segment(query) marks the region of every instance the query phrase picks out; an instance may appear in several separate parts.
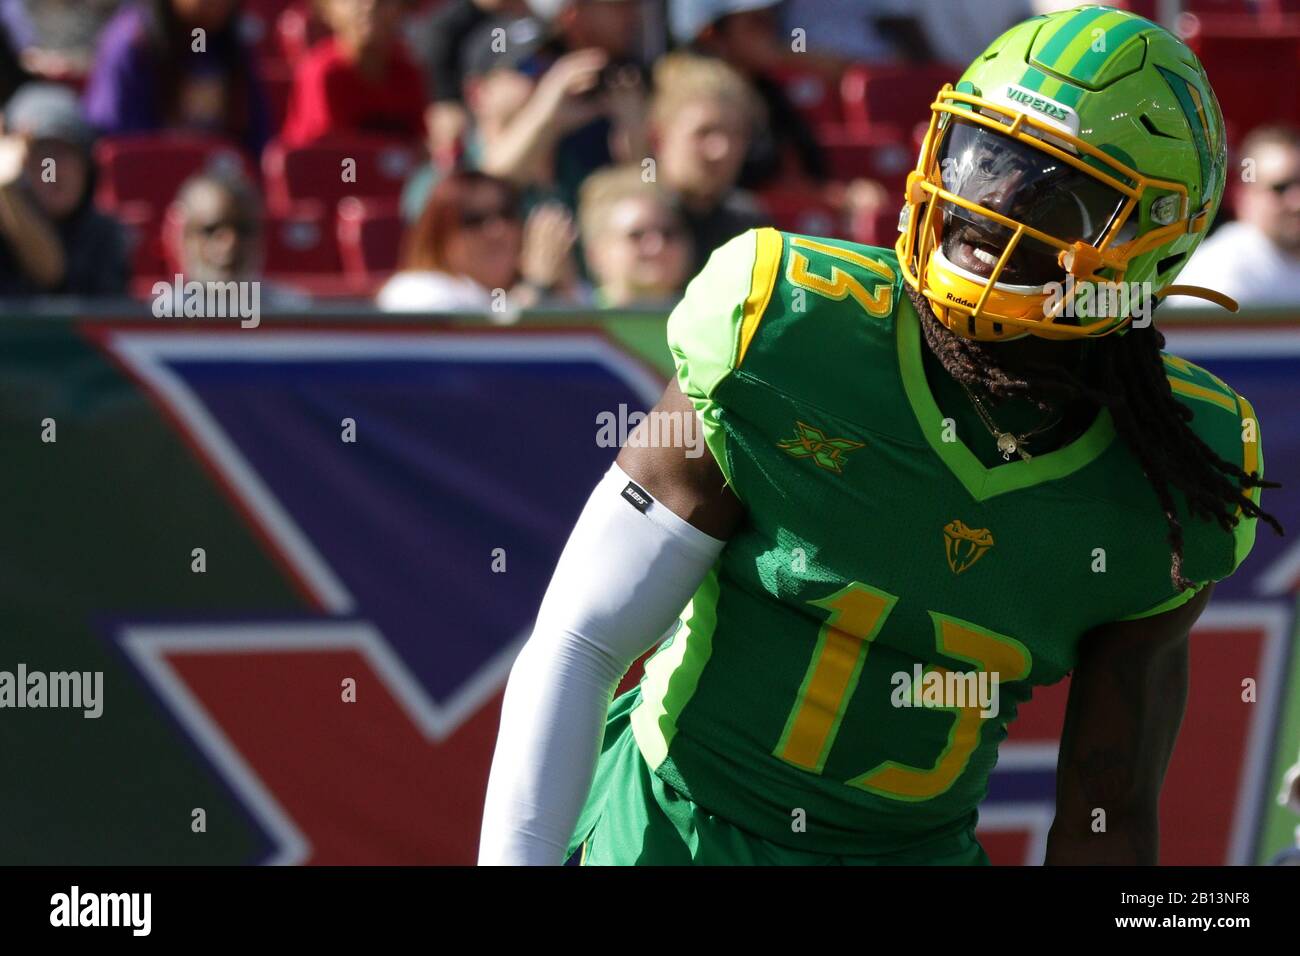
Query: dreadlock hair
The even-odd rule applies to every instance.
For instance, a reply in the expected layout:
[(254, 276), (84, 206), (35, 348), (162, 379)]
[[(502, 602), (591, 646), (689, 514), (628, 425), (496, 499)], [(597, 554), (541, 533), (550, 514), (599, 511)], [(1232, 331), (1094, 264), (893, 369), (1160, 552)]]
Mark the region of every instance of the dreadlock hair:
[(1083, 400), (1109, 410), (1119, 437), (1137, 460), (1156, 495), (1167, 522), (1171, 557), (1170, 578), (1179, 592), (1193, 585), (1182, 573), (1184, 537), (1173, 494), (1175, 489), (1185, 497), (1189, 515), (1215, 522), (1229, 532), (1238, 523), (1237, 506), (1245, 516), (1262, 520), (1282, 535), (1281, 523), (1247, 496), (1246, 489), (1281, 487), (1218, 456), (1189, 426), (1193, 411), (1174, 398), (1160, 355), (1166, 340), (1152, 323), (1143, 328), (1131, 326), (1124, 336), (1110, 335), (1088, 341), (1086, 359), (1073, 370), (1064, 364), (1026, 363), (1012, 372), (999, 362), (996, 348), (955, 334), (938, 321), (924, 296), (909, 287), (908, 292), (918, 314), (927, 345), (949, 375), (964, 385), (982, 388), (996, 398), (1022, 397), (1045, 411), (1055, 408), (1054, 401)]

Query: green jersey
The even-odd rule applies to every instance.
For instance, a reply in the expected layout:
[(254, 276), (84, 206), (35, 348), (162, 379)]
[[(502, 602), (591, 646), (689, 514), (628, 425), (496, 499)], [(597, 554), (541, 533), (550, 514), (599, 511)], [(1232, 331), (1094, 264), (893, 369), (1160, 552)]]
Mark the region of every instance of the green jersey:
[[(1103, 410), (1079, 438), (1051, 452), (989, 466), (972, 452), (972, 429), (943, 415), (924, 375), (922, 334), (892, 251), (762, 229), (746, 233), (717, 250), (670, 317), (668, 332), (679, 384), (699, 412), (708, 446), (748, 515), (683, 613), (679, 626), (648, 662), (630, 722), (639, 750), (657, 777), (716, 815), (773, 843), (820, 853), (886, 854), (970, 830), (1010, 721), (1035, 686), (1057, 682), (1072, 669), (1081, 636), (1099, 624), (1157, 613), (1192, 597), (1172, 587), (1165, 517), (1148, 482)], [(1262, 472), (1257, 426), (1247, 402), (1212, 374), (1170, 355), (1165, 364), (1175, 395), (1192, 410), (1194, 431), (1223, 458)], [(1231, 574), (1253, 544), (1254, 523), (1243, 516), (1233, 533), (1189, 516), (1179, 500), (1185, 532), (1184, 575), (1204, 583)], [(972, 693), (959, 702), (960, 684), (973, 691), (979, 676), (997, 679), (996, 707)]]

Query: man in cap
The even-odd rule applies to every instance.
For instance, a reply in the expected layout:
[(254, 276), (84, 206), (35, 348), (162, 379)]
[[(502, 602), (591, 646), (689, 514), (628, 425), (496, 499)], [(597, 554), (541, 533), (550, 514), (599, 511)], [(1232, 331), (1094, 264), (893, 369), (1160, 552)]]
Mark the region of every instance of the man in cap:
[(53, 294), (105, 295), (125, 293), (129, 274), (127, 242), (119, 223), (94, 209), (92, 201), (94, 169), (91, 153), (93, 132), (82, 115), (75, 94), (63, 86), (51, 83), (28, 83), (11, 98), (5, 112), (5, 134), (0, 140), (0, 294), (16, 295)]

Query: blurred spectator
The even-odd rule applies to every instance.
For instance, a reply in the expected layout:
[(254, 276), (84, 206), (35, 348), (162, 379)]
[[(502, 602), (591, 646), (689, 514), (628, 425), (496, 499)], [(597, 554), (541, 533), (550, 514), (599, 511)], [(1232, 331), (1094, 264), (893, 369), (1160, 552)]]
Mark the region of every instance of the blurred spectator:
[(262, 205), (255, 186), (238, 171), (223, 170), (199, 173), (187, 180), (179, 189), (168, 216), (169, 237), (179, 269), (185, 281), (209, 282), (260, 281), (260, 306), (265, 309), (287, 311), (302, 309), (311, 303), (305, 292), (280, 283), (262, 279), (264, 219)]
[[(1238, 184), (1232, 201), (1237, 221), (1227, 223), (1207, 238), (1177, 279), (1175, 283), (1206, 287), (1229, 295), (1243, 306), (1277, 305), (1294, 307), (1300, 304), (1300, 129), (1286, 124), (1257, 128), (1247, 136), (1241, 145), (1242, 171), (1254, 174)], [(1174, 296), (1168, 300), (1168, 307), (1194, 307), (1201, 303), (1192, 297)]]
[[(504, 22), (494, 20), (484, 24), (467, 39), (462, 64), (461, 88), (466, 110), (462, 118), (454, 110), (429, 109), (429, 150), (432, 161), (412, 174), (402, 195), (402, 216), (413, 223), (419, 217), (438, 178), (453, 168), (479, 169), (487, 142), (495, 142), (531, 97), (535, 83), (519, 68), (532, 60), (546, 41), (543, 25), (530, 18)], [(551, 191), (545, 183), (524, 184), (522, 194), (525, 212)], [(500, 43), (493, 43), (495, 29), (500, 31)]]
[(571, 253), (574, 237), (572, 220), (562, 207), (551, 204), (534, 209), (526, 224), (521, 223), (517, 194), (510, 184), (475, 171), (457, 171), (444, 178), (433, 190), (423, 214), (405, 238), (401, 270), (381, 288), (376, 303), (387, 311), (475, 311), (491, 314), (531, 307), (547, 299), (580, 303), (589, 298), (577, 284)]
[(776, 74), (784, 65), (824, 72), (828, 83), (834, 87), (844, 63), (793, 52), (788, 38), (782, 35), (777, 14), (778, 0), (670, 0), (670, 22), (676, 42), (704, 55), (719, 57), (743, 76), (763, 100), (770, 125), (757, 131), (751, 142), (738, 183), (745, 189), (758, 190), (777, 182), (789, 183), (792, 178), (823, 183), (829, 176), (828, 162), (815, 134), (801, 112), (790, 101)]
[(238, 0), (143, 0), (124, 6), (103, 30), (85, 95), (88, 120), (104, 135), (176, 129), (194, 130), (227, 136), (257, 155), (268, 137), (268, 116), (264, 92), (253, 67), (254, 55), (239, 36)]
[(661, 58), (655, 69), (655, 91), (651, 109), (651, 134), (659, 182), (677, 202), (693, 240), (692, 274), (702, 268), (713, 250), (738, 234), (764, 223), (763, 213), (752, 196), (736, 189), (737, 177), (755, 129), (765, 124), (762, 105), (742, 76), (719, 60), (679, 52)]
[(23, 86), (9, 101), (5, 115), (6, 134), (0, 138), (0, 274), (0, 295), (44, 294), (107, 295), (124, 293), (129, 279), (128, 246), (121, 224), (93, 209), (93, 163), (91, 157), (93, 132), (81, 113), (75, 93), (60, 85), (34, 81)]
[(100, 32), (124, 0), (0, 0), (0, 20), (6, 27), (25, 67), (37, 75), (54, 78), (86, 75), (91, 66), (96, 42)]
[[(803, 30), (808, 51), (842, 57), (853, 62), (881, 63), (899, 60), (924, 43), (921, 27), (905, 8), (916, 6), (903, 0), (786, 0), (781, 9), (782, 21), (787, 37), (796, 29)], [(900, 16), (908, 16), (908, 22), (895, 25)]]
[[(915, 62), (969, 63), (1005, 30), (1035, 12), (1027, 0), (877, 0), (786, 0), (783, 18), (787, 37), (792, 29), (804, 29), (808, 50), (868, 63)], [(1078, 0), (1059, 3), (1060, 7), (1079, 6)]]
[(635, 0), (528, 0), (536, 20), (545, 27), (532, 54), (520, 60), (508, 45), (502, 55), (513, 61), (510, 70), (528, 81), (528, 96), (496, 135), (483, 141), (482, 169), (516, 184), (554, 185), (561, 200), (573, 209), (578, 188), (588, 174), (617, 160), (644, 158), (644, 71), (632, 56), (638, 41), (639, 9)]
[(1296, 762), (1284, 773), (1283, 784), (1277, 798), (1279, 805), (1286, 807), (1294, 813), (1300, 814), (1300, 756), (1298, 756)]
[(691, 240), (679, 213), (655, 182), (646, 182), (640, 165), (631, 164), (596, 172), (586, 180), (580, 190), (579, 223), (589, 273), (596, 285), (595, 301), (600, 307), (613, 308), (666, 304), (679, 296), (691, 276)]
[(21, 85), (32, 78), (20, 62), (16, 51), (17, 47), (12, 41), (3, 23), (0, 23), (0, 109)]
[(430, 20), (431, 46), (428, 52), (435, 104), (460, 105), (464, 100), (463, 80), (465, 75), (465, 44), (485, 23), (522, 17), (529, 12), (525, 0), (446, 0), (435, 12)]
[(333, 34), (317, 44), (297, 66), (281, 138), (289, 146), (301, 146), (334, 134), (365, 133), (385, 135), (410, 141), (424, 136), (425, 78), (405, 50), (399, 35), (404, 0), (317, 0), (318, 10)]

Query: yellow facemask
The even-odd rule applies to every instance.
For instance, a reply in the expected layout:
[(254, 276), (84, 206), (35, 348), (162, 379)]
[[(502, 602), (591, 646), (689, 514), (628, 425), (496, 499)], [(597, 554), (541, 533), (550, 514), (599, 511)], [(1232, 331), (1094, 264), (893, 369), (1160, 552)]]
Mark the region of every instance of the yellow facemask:
[[(955, 333), (981, 341), (1007, 340), (1029, 334), (1058, 339), (1100, 336), (1126, 326), (1127, 316), (1079, 319), (1064, 316), (1070, 298), (1039, 278), (1033, 283), (1006, 282), (1016, 252), (1032, 245), (1039, 260), (1054, 255), (1058, 282), (1122, 283), (1130, 261), (1186, 233), (1203, 231), (1209, 223), (1209, 207), (1189, 216), (1187, 188), (1182, 184), (1145, 175), (1088, 143), (1063, 126), (945, 85), (931, 105), (931, 117), (916, 169), (909, 174), (896, 251), (906, 281), (928, 299), (937, 318)], [(1040, 229), (945, 187), (940, 147), (960, 122), (990, 131), (1022, 156), (1030, 155), (1058, 172), (1062, 163), (1074, 168), (1067, 175), (1083, 174), (1114, 193), (1115, 210), (1090, 239), (1051, 233), (1048, 222)], [(987, 277), (956, 264), (944, 253), (944, 207), (1004, 238), (999, 254), (980, 249)], [(1142, 235), (1127, 239), (1125, 229), (1146, 194), (1159, 191), (1157, 224)], [(1127, 230), (1128, 237), (1136, 233), (1136, 221)]]

